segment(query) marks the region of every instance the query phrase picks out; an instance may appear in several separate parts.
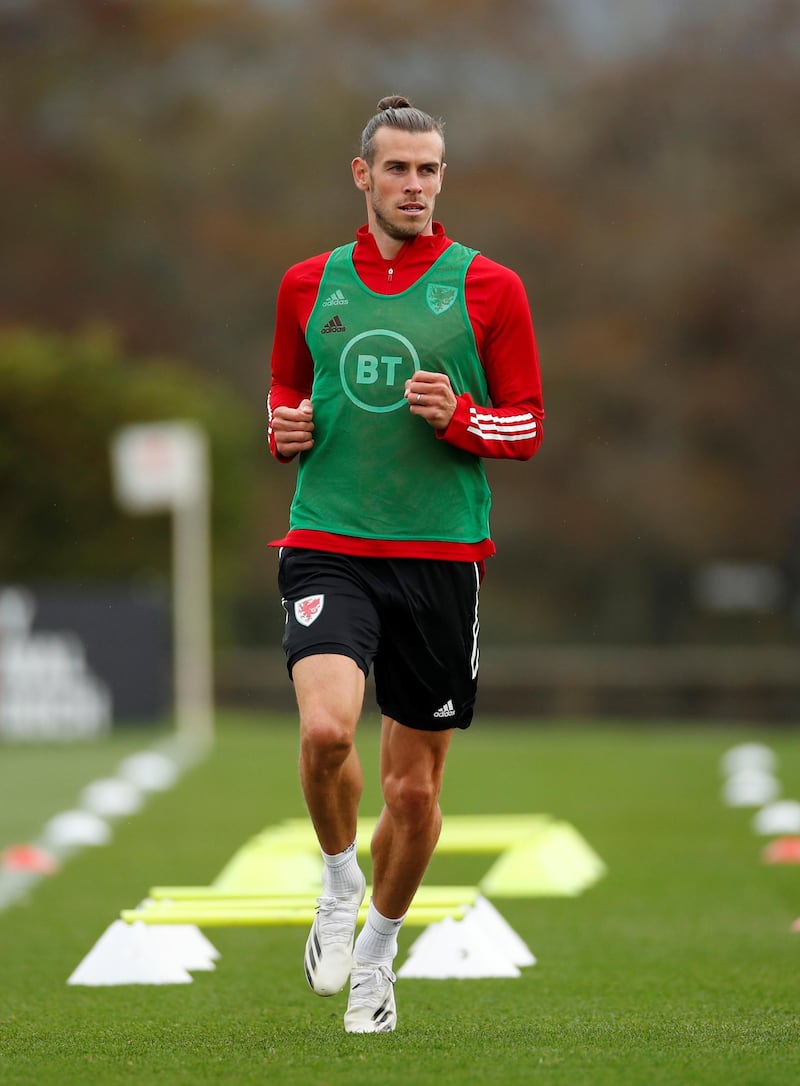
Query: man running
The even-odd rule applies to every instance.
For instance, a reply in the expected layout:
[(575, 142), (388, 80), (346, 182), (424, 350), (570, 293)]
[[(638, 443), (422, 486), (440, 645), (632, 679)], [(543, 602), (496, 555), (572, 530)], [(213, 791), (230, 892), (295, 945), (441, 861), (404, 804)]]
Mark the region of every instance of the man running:
[[(517, 274), (449, 238), (432, 214), (445, 174), (443, 124), (398, 95), (383, 99), (362, 133), (360, 154), (352, 163), (353, 180), (366, 199), (367, 225), (358, 230), (355, 242), (296, 264), (285, 275), (279, 290), (268, 406), (270, 450), (283, 463), (300, 456), (288, 535), (273, 544), (281, 547), (278, 580), (286, 617), (284, 647), (300, 713), (300, 782), (323, 856), (323, 888), (305, 951), (305, 972), (313, 991), (332, 996), (351, 981), (344, 1026), (348, 1032), (389, 1032), (397, 1026), (393, 967), (399, 930), (432, 856), (442, 826), (439, 799), (445, 761), (454, 730), (470, 727), (478, 676), (478, 600), (485, 559), (494, 553), (489, 524), (490, 495), (483, 458), (528, 460), (541, 445), (543, 411), (537, 350), (526, 292)], [(357, 819), (363, 779), (355, 738), (371, 666), (382, 720), (380, 775), (384, 804), (371, 841), (372, 893), (365, 925), (353, 942), (366, 882), (357, 858)]]

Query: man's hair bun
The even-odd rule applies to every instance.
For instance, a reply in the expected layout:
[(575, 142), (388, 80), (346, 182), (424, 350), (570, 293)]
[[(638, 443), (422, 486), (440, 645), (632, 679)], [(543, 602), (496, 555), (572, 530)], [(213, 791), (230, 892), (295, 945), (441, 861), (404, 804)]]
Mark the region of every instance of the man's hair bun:
[(402, 95), (391, 95), (385, 97), (380, 100), (377, 106), (377, 111), (382, 112), (389, 109), (412, 108), (411, 102)]
[(374, 134), (380, 128), (385, 127), (401, 131), (421, 133), (437, 132), (442, 140), (442, 155), (444, 151), (443, 121), (435, 119), (428, 114), (413, 106), (407, 97), (400, 95), (390, 95), (384, 97), (379, 101), (376, 114), (367, 124), (362, 133), (361, 142), (361, 157), (369, 164), (373, 163), (375, 151)]

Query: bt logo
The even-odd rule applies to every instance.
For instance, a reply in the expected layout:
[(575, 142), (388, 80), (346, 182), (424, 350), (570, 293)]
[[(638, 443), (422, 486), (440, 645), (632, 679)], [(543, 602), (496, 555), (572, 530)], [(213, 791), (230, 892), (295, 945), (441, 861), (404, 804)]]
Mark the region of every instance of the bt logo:
[(340, 379), (344, 392), (357, 407), (370, 412), (390, 412), (400, 408), (406, 403), (403, 394), (406, 381), (421, 367), (418, 355), (412, 343), (405, 337), (396, 332), (383, 329), (375, 329), (360, 334), (351, 339), (345, 346), (340, 356)]
[(377, 382), (381, 376), (379, 366), (386, 366), (385, 383), (390, 386), (396, 385), (395, 377), (397, 368), (403, 364), (402, 356), (383, 355), (379, 358), (370, 354), (359, 354), (357, 358), (356, 377), (356, 384), (372, 384)]

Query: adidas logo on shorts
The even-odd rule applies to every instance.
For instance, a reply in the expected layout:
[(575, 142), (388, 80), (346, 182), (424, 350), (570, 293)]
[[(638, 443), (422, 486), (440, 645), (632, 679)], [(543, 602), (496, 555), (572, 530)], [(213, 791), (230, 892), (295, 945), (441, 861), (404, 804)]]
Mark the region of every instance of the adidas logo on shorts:
[(446, 718), (455, 716), (455, 711), (452, 699), (450, 699), (434, 713), (434, 718)]

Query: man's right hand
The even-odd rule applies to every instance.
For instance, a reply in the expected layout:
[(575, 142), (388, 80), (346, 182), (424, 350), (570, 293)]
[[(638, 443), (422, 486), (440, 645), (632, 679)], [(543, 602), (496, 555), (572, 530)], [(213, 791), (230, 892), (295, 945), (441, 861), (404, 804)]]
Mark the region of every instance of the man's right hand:
[(312, 403), (310, 399), (303, 399), (297, 408), (282, 406), (275, 408), (272, 417), (272, 427), (276, 449), (280, 456), (289, 458), (301, 452), (309, 450), (313, 445), (313, 432), (314, 428)]

